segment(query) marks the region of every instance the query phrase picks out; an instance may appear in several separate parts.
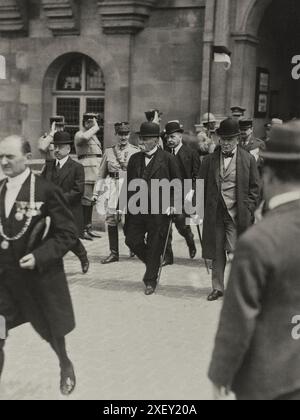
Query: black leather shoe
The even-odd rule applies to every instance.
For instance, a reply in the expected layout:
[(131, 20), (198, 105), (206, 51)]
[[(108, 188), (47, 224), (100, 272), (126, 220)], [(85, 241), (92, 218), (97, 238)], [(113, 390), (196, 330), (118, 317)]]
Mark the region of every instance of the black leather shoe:
[(135, 258), (136, 255), (135, 254), (133, 251), (130, 251), (130, 256), (128, 256), (132, 259)]
[(61, 390), (62, 395), (67, 396), (71, 395), (74, 391), (76, 387), (76, 378), (73, 366), (71, 363), (67, 368), (62, 368), (61, 371), (60, 392)]
[(93, 241), (93, 239), (91, 235), (86, 231), (85, 231), (83, 235), (83, 239), (89, 241)]
[(100, 233), (96, 231), (94, 231), (90, 229), (89, 228), (88, 233), (92, 238), (101, 239), (102, 237)]
[(162, 267), (170, 266), (174, 264), (174, 258), (172, 257), (166, 257), (163, 263), (162, 262)]
[(217, 290), (213, 290), (213, 292), (208, 296), (207, 300), (210, 302), (216, 301), (224, 296), (223, 293)]
[(119, 256), (115, 254), (111, 253), (110, 256), (109, 256), (101, 262), (103, 265), (119, 262)]
[(152, 286), (148, 285), (147, 287), (146, 285), (145, 294), (147, 296), (149, 296), (154, 294), (155, 292), (155, 288)]
[(197, 253), (197, 250), (194, 240), (190, 240), (188, 244), (190, 257), (192, 259), (194, 259)]
[(90, 264), (89, 260), (87, 259), (89, 258), (84, 258), (86, 259), (81, 260), (82, 272), (83, 274), (87, 274), (89, 270)]

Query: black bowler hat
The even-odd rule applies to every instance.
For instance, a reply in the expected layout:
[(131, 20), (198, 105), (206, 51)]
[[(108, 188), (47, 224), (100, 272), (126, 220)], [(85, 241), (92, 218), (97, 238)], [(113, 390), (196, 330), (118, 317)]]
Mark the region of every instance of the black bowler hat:
[(170, 121), (172, 122), (168, 122), (165, 128), (166, 134), (169, 135), (170, 135), (177, 132), (181, 133), (185, 132), (184, 131), (182, 127), (179, 122), (180, 121)]
[(156, 138), (160, 137), (160, 127), (158, 124), (150, 122), (145, 122), (141, 125), (140, 130), (137, 134), (141, 137), (145, 138), (158, 137)]
[(239, 124), (235, 119), (231, 118), (227, 118), (221, 122), (220, 126), (217, 130), (216, 133), (217, 131), (218, 136), (223, 137), (229, 138), (239, 136), (240, 134)]
[(251, 119), (245, 119), (247, 118), (243, 119), (239, 121), (239, 125), (241, 130), (246, 130), (250, 128), (253, 128), (253, 120)]
[(300, 161), (300, 120), (296, 120), (282, 125), (277, 125), (272, 128), (270, 136), (270, 140), (266, 144), (266, 150), (261, 152), (261, 156), (266, 160), (285, 161)]
[(67, 131), (63, 131), (61, 132), (57, 132), (54, 134), (53, 143), (55, 145), (63, 145), (72, 144), (73, 142), (70, 133), (66, 132)]

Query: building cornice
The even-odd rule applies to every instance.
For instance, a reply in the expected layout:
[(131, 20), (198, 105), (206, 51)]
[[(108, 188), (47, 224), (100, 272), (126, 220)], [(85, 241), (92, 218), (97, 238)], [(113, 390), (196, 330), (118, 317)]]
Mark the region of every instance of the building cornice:
[(134, 34), (145, 28), (146, 23), (149, 18), (152, 9), (158, 0), (98, 0), (98, 7), (101, 17), (103, 30), (105, 34)]
[(80, 33), (79, 15), (80, 11), (80, 2), (77, 0), (42, 0), (42, 6), (48, 21), (48, 27), (52, 32), (54, 36), (63, 35), (76, 35)]

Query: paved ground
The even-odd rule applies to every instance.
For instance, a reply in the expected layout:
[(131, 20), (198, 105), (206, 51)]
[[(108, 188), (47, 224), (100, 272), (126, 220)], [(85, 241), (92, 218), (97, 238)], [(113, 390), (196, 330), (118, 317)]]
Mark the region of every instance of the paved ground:
[[(137, 259), (129, 260), (126, 247), (122, 247), (122, 259), (120, 263), (109, 266), (101, 266), (100, 261), (107, 253), (107, 237), (88, 244), (92, 264), (90, 274), (82, 277), (77, 259), (70, 254), (66, 259), (66, 266), (77, 318), (77, 328), (68, 338), (68, 346), (77, 370), (78, 387), (71, 399), (207, 399), (211, 397), (210, 385), (206, 375), (211, 354), (221, 303), (207, 303), (206, 297), (210, 289), (210, 279), (201, 260), (192, 261), (187, 258), (187, 249), (182, 239), (176, 236), (174, 248), (177, 257), (175, 265), (164, 270), (161, 285), (156, 295), (151, 297), (144, 296), (141, 280), (145, 268)], [(6, 366), (0, 391), (0, 399), (62, 399), (58, 391), (59, 374), (56, 360), (48, 346), (38, 338), (28, 325), (12, 332), (6, 348)]]

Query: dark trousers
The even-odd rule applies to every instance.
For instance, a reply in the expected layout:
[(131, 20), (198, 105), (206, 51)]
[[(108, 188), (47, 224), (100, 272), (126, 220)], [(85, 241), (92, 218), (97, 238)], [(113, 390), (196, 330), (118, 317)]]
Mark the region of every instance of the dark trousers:
[[(190, 226), (186, 224), (187, 215), (176, 215), (174, 218), (174, 222), (177, 230), (180, 235), (186, 240), (188, 246), (192, 246), (194, 243), (194, 236), (193, 234)], [(171, 256), (173, 252), (172, 249), (173, 232), (171, 229), (171, 231), (168, 242), (167, 251), (167, 255)]]
[(85, 259), (87, 256), (87, 252), (84, 246), (80, 240), (78, 239), (75, 246), (71, 249), (71, 253), (72, 252), (81, 260)]
[(126, 236), (126, 244), (146, 266), (146, 272), (144, 278), (144, 283), (153, 287), (156, 287), (161, 260), (168, 230), (169, 219), (167, 216), (153, 215), (137, 215), (135, 216), (129, 216), (127, 220), (125, 232)]
[(227, 259), (227, 253), (233, 253), (235, 249), (237, 238), (237, 230), (236, 225), (224, 204), (220, 203), (217, 210), (216, 237), (216, 257), (213, 261), (212, 266), (212, 281), (213, 289), (222, 292), (224, 292), (225, 287), (224, 282), (224, 278)]

